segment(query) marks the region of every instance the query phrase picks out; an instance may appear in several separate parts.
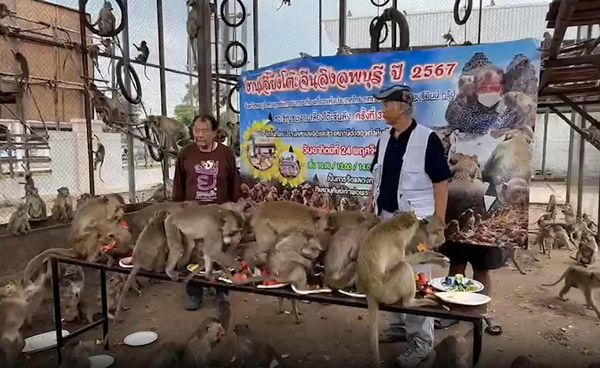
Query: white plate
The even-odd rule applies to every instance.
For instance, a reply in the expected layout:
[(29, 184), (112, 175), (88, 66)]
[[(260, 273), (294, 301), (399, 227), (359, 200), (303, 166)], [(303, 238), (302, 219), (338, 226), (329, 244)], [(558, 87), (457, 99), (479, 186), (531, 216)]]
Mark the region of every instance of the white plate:
[(290, 284), (288, 283), (278, 283), (280, 284), (266, 285), (258, 285), (255, 287), (262, 289), (272, 289), (281, 288), (286, 286)]
[[(22, 351), (24, 353), (33, 353), (49, 349), (55, 347), (57, 342), (56, 339), (56, 330), (47, 332), (29, 337), (25, 339), (25, 345)], [(70, 333), (69, 331), (62, 329), (62, 337), (68, 336)]]
[[(430, 285), (436, 289), (441, 291), (448, 292), (452, 291), (449, 287), (443, 284), (445, 277), (439, 277), (430, 280)], [(481, 291), (484, 289), (484, 285), (480, 282), (476, 280), (473, 280), (468, 278), (464, 278), (465, 282), (469, 281), (469, 280), (473, 282), (474, 286), (478, 287), (477, 288), (476, 290), (470, 291), (464, 291), (467, 292), (476, 293)], [(456, 277), (452, 276), (449, 278), (453, 279)]]
[(486, 304), (490, 302), (491, 298), (486, 295), (482, 294), (466, 292), (438, 292), (434, 294), (444, 301), (449, 303), (462, 305), (469, 306), (477, 306)]
[(132, 262), (133, 258), (132, 256), (128, 257), (122, 258), (119, 260), (119, 266), (123, 268), (133, 268), (134, 266)]
[(111, 366), (115, 361), (114, 357), (110, 355), (96, 355), (94, 356), (90, 356), (89, 359), (91, 363), (91, 364), (90, 368), (107, 368)]
[(124, 344), (131, 346), (144, 346), (150, 344), (154, 342), (158, 339), (158, 334), (152, 331), (139, 331), (141, 332), (136, 332), (129, 335), (124, 338)]
[(366, 298), (366, 295), (358, 293), (354, 293), (349, 291), (338, 289), (337, 291), (340, 293), (345, 295), (348, 296), (356, 298)]
[(293, 284), (291, 286), (292, 290), (298, 294), (305, 295), (323, 293), (331, 293), (332, 291), (331, 289), (327, 288), (315, 289), (305, 290), (301, 290), (297, 289)]

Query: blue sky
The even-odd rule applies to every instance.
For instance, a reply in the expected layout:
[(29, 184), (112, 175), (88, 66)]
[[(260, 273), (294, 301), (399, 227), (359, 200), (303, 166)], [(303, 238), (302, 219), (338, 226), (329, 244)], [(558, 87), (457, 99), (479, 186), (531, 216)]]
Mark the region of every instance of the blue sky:
[[(278, 10), (281, 0), (259, 0), (259, 59), (261, 67), (298, 57), (299, 52), (303, 51), (313, 55), (318, 55), (319, 26), (318, 21), (318, 0), (292, 0), (292, 7), (285, 6)], [(184, 0), (163, 0), (165, 7), (164, 12), (165, 61), (167, 66), (174, 69), (185, 70), (187, 36), (186, 29), (187, 9)], [(151, 52), (149, 62), (158, 64), (158, 36), (156, 18), (156, 0), (128, 0), (129, 14), (129, 33), (130, 43), (138, 43), (143, 39), (147, 41)], [(151, 68), (146, 69), (150, 82), (143, 75), (143, 68), (135, 67), (141, 80), (144, 93), (143, 100), (148, 113), (160, 114), (159, 72)], [(185, 93), (185, 85), (188, 81), (188, 77), (167, 72), (167, 94), (168, 114), (172, 116), (174, 107), (180, 102)], [(410, 13), (438, 11), (452, 9), (454, 0), (413, 0), (409, 2), (401, 1), (399, 7)], [(353, 17), (374, 16), (378, 10), (367, 0), (347, 0), (347, 6)], [(323, 0), (323, 19), (338, 19), (338, 0)], [(497, 6), (528, 3), (548, 3), (550, 0), (495, 0)], [(335, 53), (337, 45), (331, 44), (323, 31), (323, 55), (331, 55)], [(104, 0), (90, 0), (87, 10), (95, 19)], [(79, 0), (51, 0), (50, 2), (77, 8)], [(247, 19), (249, 32), (247, 48), (252, 54), (252, 17)], [(253, 12), (251, 0), (243, 0), (249, 12)], [(106, 78), (107, 63), (100, 67)], [(136, 50), (130, 45), (132, 58), (136, 55)], [(483, 0), (484, 6), (488, 5), (490, 0)], [(239, 30), (236, 38), (242, 37)], [(250, 54), (250, 69), (253, 61)], [(228, 1), (232, 5), (236, 1)], [(114, 10), (118, 17), (119, 12)], [(116, 3), (112, 5), (117, 8)]]

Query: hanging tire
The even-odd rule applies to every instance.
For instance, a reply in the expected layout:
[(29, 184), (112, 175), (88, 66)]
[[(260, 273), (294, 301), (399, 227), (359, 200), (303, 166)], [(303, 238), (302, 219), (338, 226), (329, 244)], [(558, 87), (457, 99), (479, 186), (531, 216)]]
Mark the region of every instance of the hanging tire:
[(220, 11), (221, 17), (224, 23), (230, 27), (235, 28), (240, 26), (246, 19), (247, 14), (245, 6), (241, 0), (236, 0), (240, 6), (241, 12), (241, 17), (239, 21), (237, 22), (231, 22), (227, 17), (226, 11), (228, 7), (229, 0), (223, 0), (221, 4)]
[(90, 19), (88, 19), (86, 8), (89, 0), (84, 0), (79, 9), (80, 17), (83, 21), (86, 28), (92, 33), (101, 37), (109, 37), (111, 38), (117, 36), (125, 27), (127, 23), (127, 13), (124, 5), (122, 0), (115, 0), (121, 12), (121, 23), (116, 27), (114, 31), (107, 34), (103, 34), (90, 23)]
[(229, 91), (228, 98), (227, 100), (229, 108), (235, 113), (238, 114), (240, 113), (240, 110), (236, 108), (233, 104), (232, 98), (235, 91), (239, 92), (240, 88), (239, 84), (237, 85)]
[[(384, 35), (382, 39), (381, 38), (381, 34), (380, 37), (379, 44), (383, 44), (387, 39), (389, 35), (389, 28), (387, 24), (388, 23), (384, 23), (384, 28), (383, 26), (384, 34)], [(375, 16), (372, 20), (369, 27), (370, 34), (371, 34), (371, 30), (375, 25), (379, 17)]]
[(468, 20), (469, 19), (472, 12), (473, 4), (473, 0), (466, 0), (467, 4), (466, 5), (466, 10), (463, 18), (461, 20), (459, 9), (460, 11), (460, 6), (461, 0), (455, 0), (454, 8), (453, 12), (454, 20), (457, 25), (465, 25)]
[(371, 46), (370, 48), (372, 52), (379, 52), (380, 36), (383, 28), (387, 21), (395, 21), (399, 29), (399, 43), (396, 48), (399, 50), (409, 50), (410, 38), (409, 26), (407, 21), (403, 14), (396, 9), (392, 8), (389, 8), (384, 11), (370, 30), (371, 42)]
[(126, 90), (122, 75), (122, 71), (124, 64), (123, 59), (119, 59), (117, 66), (116, 72), (117, 76), (117, 81), (120, 90), (124, 98), (129, 102), (133, 104), (139, 104), (142, 99), (142, 92), (140, 80), (135, 70), (131, 64), (128, 63), (127, 70), (131, 75), (134, 84), (134, 88), (136, 92), (136, 99), (132, 98), (128, 91)]
[[(244, 66), (248, 61), (248, 54), (247, 50), (243, 44), (241, 42), (237, 41), (232, 41), (232, 42), (228, 44), (225, 50), (225, 57), (227, 62), (231, 67), (236, 68), (240, 68)], [(233, 47), (237, 47), (241, 48), (242, 52), (242, 60), (240, 61), (235, 62), (232, 60), (229, 52)]]
[(377, 7), (381, 7), (386, 6), (389, 2), (391, 0), (384, 0), (381, 2), (380, 2), (376, 0), (370, 0), (373, 5)]
[[(144, 123), (144, 128), (146, 140), (155, 142), (160, 148), (160, 140), (155, 130), (150, 128), (148, 123)], [(164, 156), (162, 149), (156, 149), (152, 144), (146, 143), (148, 150), (150, 155), (153, 160), (158, 162), (163, 160)]]

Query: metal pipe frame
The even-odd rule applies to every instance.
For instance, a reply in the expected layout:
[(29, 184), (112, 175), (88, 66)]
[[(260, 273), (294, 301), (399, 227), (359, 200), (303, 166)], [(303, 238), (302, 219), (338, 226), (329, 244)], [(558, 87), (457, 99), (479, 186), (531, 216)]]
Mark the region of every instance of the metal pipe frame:
[(548, 125), (549, 119), (549, 109), (547, 108), (545, 109), (544, 118), (543, 143), (542, 152), (542, 161), (541, 165), (542, 171), (542, 175), (545, 179), (546, 177), (546, 166), (547, 144)]
[(478, 39), (477, 43), (480, 44), (481, 44), (481, 34), (482, 24), (482, 20), (483, 10), (482, 12), (483, 6), (483, 0), (480, 0), (479, 3), (479, 10), (478, 29)]
[[(163, 5), (163, 0), (156, 0), (158, 32), (159, 62), (159, 66), (161, 102), (161, 115), (167, 116), (168, 112), (166, 90), (166, 74), (164, 66), (165, 66), (164, 37), (164, 28)], [(169, 159), (168, 155), (164, 155), (161, 166), (163, 178), (163, 184), (166, 187), (169, 177)]]
[[(88, 155), (88, 169), (89, 191), (90, 195), (95, 196), (95, 191), (94, 164), (92, 137), (92, 123), (91, 125), (92, 116), (91, 99), (89, 91), (89, 73), (87, 41), (86, 28), (84, 18), (80, 15), (80, 36), (82, 61), (84, 89), (83, 92), (84, 96), (83, 100), (86, 125), (86, 136)], [(80, 14), (82, 13), (81, 10), (85, 8), (84, 0), (79, 0), (79, 4)]]
[[(445, 319), (452, 319), (470, 323), (474, 325), (473, 350), (473, 367), (477, 364), (481, 355), (485, 306), (474, 307), (444, 306), (448, 309), (439, 309), (415, 307), (404, 307), (397, 305), (380, 304), (380, 311), (400, 313)], [(247, 286), (210, 281), (198, 278), (193, 278), (189, 282), (206, 287), (213, 287), (248, 293), (291, 299), (312, 301), (317, 303), (328, 304), (367, 309), (366, 300), (344, 296), (340, 297), (330, 294), (322, 294), (302, 295), (286, 289), (261, 289), (251, 286)], [(53, 289), (55, 316), (59, 322), (56, 326), (60, 326), (61, 311), (60, 306), (60, 286), (58, 280), (58, 263), (70, 264), (101, 270), (101, 280), (106, 278), (105, 272), (115, 272), (125, 274), (129, 274), (131, 270), (117, 267), (112, 268), (102, 264), (57, 256), (51, 256), (50, 260), (52, 269)], [(165, 273), (159, 273), (140, 271), (137, 276), (180, 283), (184, 282), (182, 278), (177, 281), (172, 281)], [(65, 340), (74, 337), (74, 333), (62, 338), (60, 327), (57, 327), (57, 350), (60, 363), (61, 359), (60, 351)], [(108, 332), (108, 311), (104, 311), (104, 303), (106, 296), (106, 288), (101, 288), (103, 304), (103, 319), (106, 319), (106, 324), (103, 323), (103, 338)], [(94, 326), (90, 325), (84, 327), (86, 331), (98, 325), (98, 320)]]
[(345, 45), (346, 45), (346, 21), (347, 1), (345, 0), (339, 0), (339, 18), (338, 47), (340, 48)]
[(319, 16), (318, 14), (319, 22), (319, 56), (322, 56), (322, 0), (319, 0)]
[(253, 59), (254, 69), (259, 69), (259, 38), (258, 27), (259, 23), (258, 0), (253, 0)]
[[(391, 24), (391, 29), (392, 33), (391, 34), (391, 38), (392, 50), (397, 50), (397, 45), (396, 47), (397, 41), (397, 25), (394, 19), (392, 17)], [(397, 0), (392, 0), (392, 5), (393, 9), (397, 10)]]
[[(578, 137), (579, 142), (578, 163), (578, 175), (577, 190), (578, 194), (577, 201), (577, 215), (581, 217), (582, 209), (582, 203), (584, 170), (585, 154), (585, 140), (583, 134)], [(579, 115), (580, 126), (582, 130), (585, 129), (585, 125), (586, 125), (584, 117), (581, 115)]]
[(575, 112), (571, 111), (571, 118), (570, 120), (565, 116), (557, 110), (550, 106), (550, 110), (552, 111), (571, 126), (569, 133), (568, 159), (567, 165), (566, 194), (566, 203), (570, 203), (571, 197), (572, 172), (573, 168), (573, 148), (575, 136), (574, 135), (573, 123), (572, 122), (576, 118)]
[[(216, 87), (214, 91), (215, 95), (215, 117), (217, 122), (217, 126), (220, 126), (220, 94), (219, 71), (219, 31), (219, 27), (218, 6), (218, 1), (215, 0), (214, 28), (214, 35), (215, 43), (214, 41), (215, 65), (215, 70), (216, 78), (214, 79)], [(209, 86), (209, 88), (212, 88), (212, 82)], [(234, 15), (237, 17), (237, 14)], [(246, 20), (243, 21), (246, 22)]]
[[(124, 79), (125, 88), (128, 93), (131, 94), (131, 78), (129, 72), (130, 58), (128, 12), (128, 0), (122, 0), (125, 10), (122, 16), (125, 23), (125, 26), (122, 32), (123, 65)], [(126, 140), (127, 144), (128, 181), (129, 191), (129, 199), (130, 203), (136, 203), (135, 162), (133, 138), (131, 134), (127, 134)], [(130, 115), (131, 113), (131, 104), (127, 104)], [(130, 128), (128, 132), (132, 132)]]

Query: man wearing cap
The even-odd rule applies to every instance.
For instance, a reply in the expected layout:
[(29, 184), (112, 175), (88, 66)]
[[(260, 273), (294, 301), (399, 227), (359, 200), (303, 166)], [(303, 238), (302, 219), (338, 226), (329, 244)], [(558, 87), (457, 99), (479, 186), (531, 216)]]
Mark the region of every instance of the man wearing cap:
[[(436, 133), (424, 126), (417, 123), (413, 118), (413, 97), (411, 89), (404, 85), (395, 85), (382, 91), (373, 97), (383, 102), (383, 116), (389, 127), (380, 136), (371, 169), (374, 180), (369, 206), (374, 208), (375, 213), (383, 220), (389, 219), (397, 211), (414, 211), (417, 217), (422, 218), (434, 214), (444, 221), (446, 211), (448, 192), (448, 180), (451, 176), (444, 152), (443, 145)], [(425, 359), (433, 349), (434, 339), (434, 318), (401, 314), (396, 314), (393, 322), (380, 338), (381, 342), (408, 341), (407, 350), (396, 358), (396, 363), (402, 367), (415, 367)], [(428, 264), (414, 267), (415, 274), (421, 272), (431, 278), (431, 268)]]

